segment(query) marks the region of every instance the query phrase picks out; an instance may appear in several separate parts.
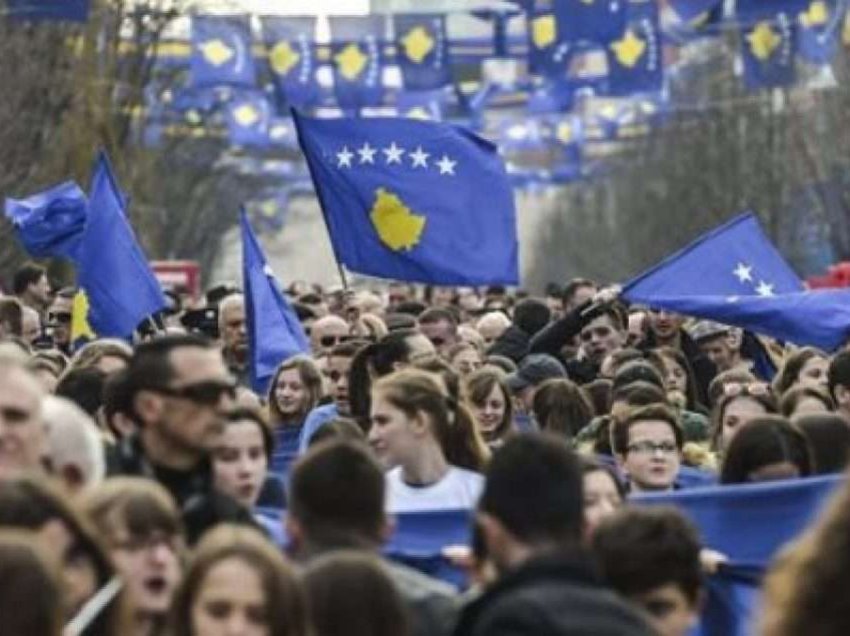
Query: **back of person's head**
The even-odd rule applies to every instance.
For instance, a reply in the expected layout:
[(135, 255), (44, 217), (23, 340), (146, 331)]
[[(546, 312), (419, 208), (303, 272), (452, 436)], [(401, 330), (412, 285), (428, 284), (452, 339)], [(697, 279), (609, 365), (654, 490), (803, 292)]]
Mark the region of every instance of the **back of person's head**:
[(60, 397), (66, 398), (80, 407), (91, 417), (95, 417), (102, 406), (103, 400), (103, 389), (107, 376), (105, 372), (96, 367), (86, 367), (70, 368), (61, 377), (56, 387), (55, 394)]
[(294, 568), (287, 561), (279, 550), (264, 537), (259, 530), (224, 524), (213, 529), (205, 535), (198, 545), (181, 584), (177, 591), (171, 608), (170, 629), (167, 633), (174, 634), (200, 636), (205, 632), (198, 631), (197, 612), (203, 612), (209, 620), (224, 623), (214, 608), (198, 601), (204, 591), (207, 580), (220, 564), (237, 562), (252, 571), (262, 590), (262, 615), (254, 618), (261, 632), (276, 636), (310, 636), (306, 596)]
[(42, 414), (47, 429), (48, 439), (48, 461), (51, 472), (63, 481), (67, 487), (73, 490), (92, 487), (104, 479), (106, 470), (104, 443), (94, 420), (74, 403), (62, 397), (47, 395), (43, 401)]
[(612, 404), (630, 407), (647, 406), (653, 404), (667, 404), (667, 396), (663, 389), (653, 383), (640, 381), (636, 381), (617, 387), (611, 394)]
[(330, 547), (360, 547), (377, 548), (382, 542), (386, 521), (384, 512), (385, 482), (382, 468), (364, 443), (343, 440), (330, 440), (314, 446), (296, 463), (292, 473), (289, 494), (290, 511), (288, 516), (295, 522), (305, 544)]
[(69, 365), (69, 369), (79, 369), (98, 366), (104, 358), (115, 358), (121, 361), (126, 365), (130, 363), (133, 353), (132, 347), (123, 341), (116, 339), (99, 339), (86, 344), (75, 354)]
[(404, 314), (416, 317), (420, 316), (427, 308), (427, 305), (417, 300), (408, 300), (397, 304), (394, 308), (394, 312), (397, 314)]
[(604, 378), (598, 378), (581, 386), (590, 400), (595, 413), (600, 416), (610, 412), (612, 400), (612, 381)]
[(337, 551), (310, 562), (304, 573), (304, 580), (315, 636), (407, 636), (410, 632), (408, 612), (404, 602), (381, 562), (376, 556), (353, 551)]
[(475, 471), (482, 471), (489, 457), (489, 453), (485, 441), (465, 403), (465, 397), (459, 374), (445, 360), (434, 357), (413, 364), (414, 368), (429, 372), (440, 377), (448, 393), (448, 411), (449, 425), (443, 433), (441, 440), (446, 458), (450, 464)]
[(13, 276), (12, 286), (13, 292), (17, 297), (26, 292), (29, 286), (39, 282), (42, 277), (46, 275), (46, 269), (37, 263), (29, 261), (23, 264), (16, 270)]
[(62, 632), (63, 600), (61, 575), (59, 566), (38, 542), (33, 534), (17, 531), (3, 530), (0, 534), (0, 578), (4, 583), (0, 588), (0, 619), (4, 636), (60, 636)]
[(792, 387), (781, 396), (779, 412), (785, 417), (792, 418), (798, 414), (803, 415), (815, 408), (825, 412), (835, 411), (835, 403), (825, 388), (815, 385), (802, 384)]
[(844, 418), (834, 413), (826, 413), (801, 416), (794, 420), (794, 424), (807, 438), (812, 455), (814, 474), (830, 474), (843, 472), (850, 462), (850, 428)]
[(835, 592), (850, 587), (850, 514), (850, 481), (845, 481), (810, 527), (774, 559), (764, 580), (759, 624), (756, 632), (760, 636), (797, 636), (803, 634), (826, 636), (838, 636), (850, 633), (850, 619), (845, 596)]
[(514, 308), (513, 321), (516, 326), (531, 337), (543, 329), (549, 322), (551, 318), (551, 310), (545, 302), (535, 298), (526, 298), (517, 303)]
[(544, 382), (540, 385), (534, 395), (532, 408), (536, 422), (542, 431), (550, 432), (572, 438), (581, 430), (590, 423), (595, 414), (592, 403), (582, 389), (572, 381), (564, 379), (552, 379)]
[(146, 540), (153, 536), (176, 537), (182, 536), (183, 532), (181, 517), (173, 498), (158, 482), (142, 477), (111, 477), (84, 495), (83, 509), (101, 536), (111, 543), (122, 535), (126, 535), (132, 540)]
[(362, 429), (355, 420), (341, 417), (336, 417), (321, 425), (310, 438), (307, 447), (311, 447), (319, 443), (334, 440), (347, 440), (357, 442), (366, 443), (366, 435)]
[(758, 378), (751, 372), (745, 369), (739, 369), (735, 368), (717, 374), (709, 384), (708, 391), (709, 406), (715, 406), (724, 395), (726, 385), (745, 385), (759, 382)]
[[(661, 592), (668, 586), (673, 586), (684, 598), (686, 607), (682, 610), (688, 615), (684, 621), (695, 622), (702, 586), (702, 574), (700, 560), (701, 543), (696, 529), (681, 512), (673, 508), (636, 506), (623, 508), (600, 522), (592, 536), (591, 542), (593, 554), (605, 582), (622, 595), (647, 609), (659, 629), (672, 618), (666, 612), (652, 611), (660, 599), (653, 598), (653, 594)], [(658, 631), (663, 634), (672, 632)]]
[(751, 420), (738, 431), (725, 451), (720, 477), (720, 482), (724, 484), (734, 484), (788, 478), (809, 476), (813, 473), (811, 454), (807, 440), (803, 434), (784, 418), (777, 416), (761, 416)]
[(568, 546), (577, 544), (580, 539), (583, 525), (583, 480), (579, 459), (564, 440), (551, 435), (533, 433), (510, 437), (494, 455), (488, 467), (484, 489), (478, 505), (480, 513), (494, 519), (518, 541), (529, 546)]
[(0, 333), (6, 336), (21, 336), (23, 327), (23, 309), (21, 304), (16, 298), (8, 297), (6, 298), (0, 298)]
[(836, 387), (844, 387), (846, 391), (850, 391), (850, 351), (845, 350), (838, 353), (831, 360), (828, 371), (828, 386), (830, 394), (834, 400), (838, 400), (836, 393)]
[(653, 384), (664, 390), (664, 381), (661, 374), (654, 365), (649, 362), (641, 360), (635, 360), (625, 364), (618, 370), (613, 379), (613, 391), (615, 392), (620, 388), (636, 382), (645, 382)]

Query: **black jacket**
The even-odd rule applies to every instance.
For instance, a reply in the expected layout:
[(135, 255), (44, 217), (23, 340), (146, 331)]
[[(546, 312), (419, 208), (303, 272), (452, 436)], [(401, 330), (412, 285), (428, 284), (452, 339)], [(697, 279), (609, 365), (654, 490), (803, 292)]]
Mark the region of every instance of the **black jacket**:
[(531, 336), (517, 326), (512, 325), (501, 334), (493, 343), (487, 351), (487, 355), (498, 355), (506, 357), (510, 359), (517, 364), (528, 354), (531, 340)]
[(453, 636), (650, 636), (654, 633), (638, 613), (601, 584), (593, 573), (586, 556), (576, 555), (534, 559), (506, 576), (466, 608)]
[(545, 353), (554, 357), (563, 363), (571, 380), (579, 384), (583, 384), (595, 380), (598, 375), (599, 365), (586, 359), (579, 360), (574, 358), (565, 359), (561, 352), (564, 346), (571, 343), (575, 337), (579, 335), (582, 329), (600, 315), (601, 307), (592, 309), (592, 301), (589, 300), (561, 318), (549, 324), (532, 338), (529, 347), (529, 353)]
[(159, 483), (171, 494), (180, 510), (186, 533), (187, 542), (192, 546), (206, 530), (219, 523), (226, 522), (259, 527), (252, 517), (251, 513), (231, 498), (214, 489), (211, 462), (207, 459), (201, 461), (197, 467), (190, 471), (180, 471), (156, 465), (147, 458), (140, 437), (134, 436), (121, 441), (115, 454), (110, 476), (118, 475), (143, 477), (151, 479)]

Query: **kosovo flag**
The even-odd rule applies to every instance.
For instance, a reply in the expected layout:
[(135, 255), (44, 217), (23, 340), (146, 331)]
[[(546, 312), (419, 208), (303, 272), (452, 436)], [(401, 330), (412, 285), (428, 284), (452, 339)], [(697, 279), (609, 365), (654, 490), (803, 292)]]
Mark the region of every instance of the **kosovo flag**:
[(398, 63), (401, 69), (404, 85), (407, 90), (427, 90), (440, 88), (452, 82), (445, 14), (427, 14), (401, 15), (394, 16), (394, 22), (397, 56)]
[(722, 8), (723, 0), (668, 0), (669, 5), (681, 23), (690, 25), (694, 27), (703, 24), (712, 16), (716, 14), (718, 7)]
[(5, 204), (5, 215), (11, 221), (17, 237), (21, 242), (29, 255), (37, 258), (62, 257), (71, 259), (76, 257), (88, 212), (88, 198), (75, 182), (67, 182), (43, 192), (20, 200), (7, 198)]
[(394, 118), (345, 119), (313, 119), (294, 114), (298, 134), (325, 217), (337, 261), (352, 271), (378, 277), (442, 285), (516, 284), (518, 280), (518, 253), (514, 199), (504, 166), (494, 146), (462, 128), (436, 123)]
[(800, 57), (806, 61), (818, 65), (824, 65), (830, 63), (837, 52), (839, 37), (845, 13), (844, 1), (834, 0), (811, 0), (805, 10), (797, 13), (797, 46)]
[(192, 17), (192, 37), (191, 82), (194, 87), (226, 84), (254, 86), (256, 82), (255, 64), (251, 48), (251, 29), (249, 16), (201, 16), (197, 15)]
[(272, 117), (272, 107), (265, 95), (258, 92), (247, 92), (236, 96), (226, 105), (226, 118), (230, 141), (237, 146), (266, 148), (271, 145), (270, 128)]
[(793, 18), (788, 13), (779, 13), (772, 17), (757, 20), (750, 26), (742, 28), (741, 35), (742, 52), (744, 63), (744, 76), (745, 86), (752, 90), (785, 86), (792, 84), (796, 76), (795, 67), (796, 41)]
[(248, 220), (246, 213), (243, 209), (240, 213), (243, 255), (243, 286), (245, 293), (247, 327), (249, 344), (252, 387), (259, 395), (264, 395), (271, 379), (280, 363), (296, 354), (309, 352), (309, 344), (299, 321), (277, 283)]
[(609, 93), (613, 95), (628, 95), (639, 92), (651, 92), (661, 90), (663, 81), (663, 71), (662, 46), (657, 2), (635, 2), (627, 3), (623, 30), (608, 45), (609, 73)]
[(550, 77), (558, 76), (565, 67), (567, 48), (560, 46), (557, 18), (551, 0), (537, 0), (531, 4), (526, 19), (526, 23), (529, 45), (529, 73)]
[(90, 0), (6, 0), (7, 7), (6, 14), (12, 19), (69, 21), (86, 22), (89, 14)]
[(612, 2), (605, 0), (554, 0), (555, 10), (558, 27), (558, 39), (565, 42), (576, 43), (580, 41), (587, 41), (603, 44), (611, 43), (622, 34), (624, 25), (625, 13), (631, 5), (646, 4), (646, 0), (626, 0), (618, 2)]
[(362, 107), (382, 105), (384, 95), (384, 88), (382, 78), (384, 63), (382, 40), (384, 25), (384, 17), (372, 15), (352, 17), (332, 17), (330, 21), (332, 38), (331, 56), (334, 73), (334, 90), (338, 106), (345, 110), (357, 110)]
[(88, 324), (99, 337), (129, 337), (144, 319), (166, 307), (166, 302), (159, 285), (125, 215), (126, 199), (118, 186), (105, 153), (100, 153), (95, 166), (89, 198), (89, 212), (76, 261), (78, 281), (89, 307)]
[(268, 53), (269, 65), (280, 101), (286, 108), (291, 107), (303, 108), (315, 105), (320, 101), (320, 87), (316, 78), (317, 58), (317, 49), (314, 39), (316, 18), (311, 17), (263, 17), (262, 24), (264, 39)]

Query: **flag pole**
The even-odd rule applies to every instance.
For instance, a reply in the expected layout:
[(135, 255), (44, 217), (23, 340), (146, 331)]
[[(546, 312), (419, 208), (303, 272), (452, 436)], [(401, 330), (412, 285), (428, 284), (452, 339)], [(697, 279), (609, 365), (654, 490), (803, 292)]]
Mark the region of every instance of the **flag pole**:
[(342, 265), (339, 261), (335, 259), (337, 264), (338, 271), (341, 279), (343, 290), (346, 292), (350, 291), (349, 285), (345, 271)]

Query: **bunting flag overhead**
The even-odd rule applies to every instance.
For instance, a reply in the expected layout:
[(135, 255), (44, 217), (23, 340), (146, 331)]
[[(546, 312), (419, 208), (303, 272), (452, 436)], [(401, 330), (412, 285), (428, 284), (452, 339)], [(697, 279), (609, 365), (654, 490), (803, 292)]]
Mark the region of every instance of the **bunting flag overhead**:
[(381, 105), (384, 97), (383, 72), (385, 63), (383, 48), (384, 17), (373, 15), (353, 17), (334, 17), (330, 19), (332, 39), (331, 56), (334, 73), (334, 90), (338, 104), (342, 109), (355, 112), (363, 107)]
[(192, 36), (191, 81), (194, 87), (228, 84), (253, 87), (256, 82), (256, 68), (251, 46), (252, 40), (250, 20), (249, 16), (227, 16), (197, 15), (192, 17)]
[(291, 107), (303, 108), (317, 104), (320, 99), (321, 93), (316, 74), (317, 66), (317, 49), (314, 39), (316, 19), (311, 17), (264, 17), (262, 21), (263, 33), (268, 56), (268, 64), (274, 80), (282, 110)]
[(405, 88), (409, 90), (425, 90), (436, 89), (450, 84), (452, 80), (446, 25), (446, 16), (442, 14), (413, 14), (411, 15), (396, 15), (394, 19), (395, 37), (398, 63), (401, 69)]

